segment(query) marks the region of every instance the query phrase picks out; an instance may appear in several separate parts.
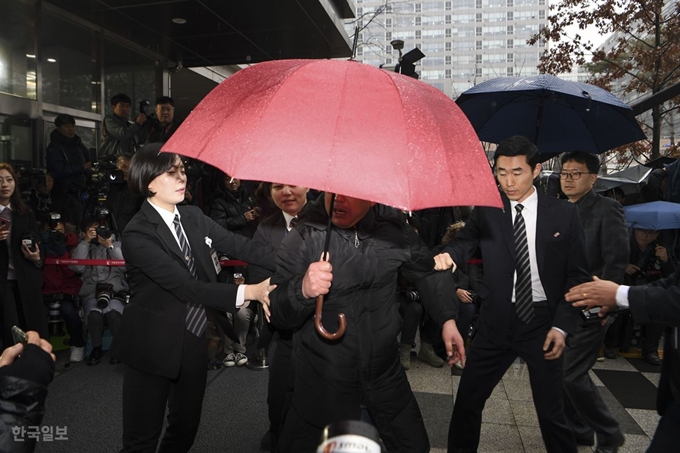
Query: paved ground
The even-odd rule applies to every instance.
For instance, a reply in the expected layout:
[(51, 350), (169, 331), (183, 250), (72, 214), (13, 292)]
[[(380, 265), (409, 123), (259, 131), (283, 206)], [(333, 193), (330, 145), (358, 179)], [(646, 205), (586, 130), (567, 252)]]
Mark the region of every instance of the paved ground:
[[(115, 452), (121, 449), (121, 394), (123, 365), (109, 365), (107, 356), (98, 366), (90, 367), (80, 364), (66, 368), (67, 351), (58, 353), (58, 375), (51, 385), (44, 425), (49, 428), (66, 428), (68, 440), (39, 440), (37, 452)], [(267, 426), (266, 405), (266, 386), (268, 371), (251, 371), (242, 366), (210, 372), (202, 420), (194, 452), (248, 453), (260, 452), (259, 441)], [(626, 444), (621, 452), (643, 452), (649, 444), (658, 420), (653, 406), (660, 368), (647, 366), (641, 359), (620, 357), (597, 364), (591, 374), (612, 411), (620, 422), (626, 435)], [(544, 450), (532, 401), (526, 366), (518, 362), (512, 365), (486, 405), (480, 452), (540, 452)], [(435, 453), (445, 452), (449, 420), (460, 376), (452, 375), (448, 368), (435, 369), (418, 361), (414, 356), (411, 370), (407, 374), (420, 405)], [(593, 451), (584, 447), (579, 452)]]

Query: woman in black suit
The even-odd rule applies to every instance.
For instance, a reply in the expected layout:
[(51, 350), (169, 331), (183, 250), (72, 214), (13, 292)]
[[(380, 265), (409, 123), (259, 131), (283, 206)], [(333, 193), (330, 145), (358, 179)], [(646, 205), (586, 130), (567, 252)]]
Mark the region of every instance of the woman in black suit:
[[(277, 183), (265, 183), (261, 184), (261, 192), (269, 196), (279, 211), (264, 219), (258, 226), (253, 239), (262, 243), (278, 249), (284, 238), (293, 227), (298, 214), (303, 208), (307, 201), (308, 188)], [(279, 429), (282, 423), (286, 394), (290, 391), (288, 379), (292, 349), (292, 330), (278, 330), (277, 346), (274, 353), (274, 357), (270, 360), (267, 403), (269, 410), (270, 430), (262, 437), (261, 444), (262, 449), (269, 449), (276, 444)], [(261, 347), (266, 347), (270, 340), (276, 327), (268, 323), (262, 330), (262, 335), (257, 344)], [(271, 273), (252, 265), (249, 272), (252, 281), (257, 282), (266, 279)]]
[[(11, 332), (11, 326), (16, 325), (27, 331), (34, 330), (42, 337), (47, 337), (47, 315), (42, 297), (41, 250), (37, 243), (39, 237), (37, 223), (33, 212), (25, 206), (16, 188), (18, 181), (13, 166), (0, 162), (0, 307), (0, 314), (2, 333), (0, 350), (14, 344)], [(30, 237), (33, 243), (30, 248), (21, 241)]]
[(166, 404), (168, 408), (168, 426), (160, 446), (160, 451), (184, 452), (190, 450), (198, 429), (207, 375), (208, 345), (205, 333), (205, 308), (234, 312), (245, 303), (256, 301), (263, 305), (264, 313), (268, 315), (269, 292), (275, 288), (266, 280), (257, 285), (230, 285), (216, 282), (220, 263), (215, 261), (217, 251), (270, 269), (274, 267), (274, 250), (223, 229), (194, 206), (177, 206), (184, 198), (186, 179), (183, 162), (177, 154), (160, 153), (161, 144), (150, 144), (138, 151), (132, 160), (128, 178), (130, 189), (146, 198), (139, 213), (130, 221), (124, 232), (123, 251), (127, 263), (131, 300), (125, 311), (119, 333), (114, 341), (114, 354), (126, 364), (123, 391), (123, 452), (155, 451), (162, 430)]

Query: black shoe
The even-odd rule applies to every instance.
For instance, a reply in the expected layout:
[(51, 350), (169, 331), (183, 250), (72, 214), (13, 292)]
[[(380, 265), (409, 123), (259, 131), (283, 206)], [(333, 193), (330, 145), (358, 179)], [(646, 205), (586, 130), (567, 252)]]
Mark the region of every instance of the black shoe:
[(658, 354), (655, 350), (650, 352), (643, 352), (643, 359), (649, 364), (654, 366), (658, 366), (661, 365), (661, 360)]
[(103, 352), (102, 351), (101, 346), (99, 347), (95, 347), (88, 358), (87, 363), (88, 366), (93, 366), (99, 364), (100, 361), (103, 356)]

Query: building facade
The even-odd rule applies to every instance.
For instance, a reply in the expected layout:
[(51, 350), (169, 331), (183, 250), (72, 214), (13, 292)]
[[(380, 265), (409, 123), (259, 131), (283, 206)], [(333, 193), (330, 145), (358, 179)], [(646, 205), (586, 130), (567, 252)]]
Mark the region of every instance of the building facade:
[(440, 1), (356, 0), (357, 20), (347, 23), (348, 34), (353, 34), (356, 26), (360, 29), (357, 44), (357, 60), (376, 66), (384, 65), (388, 67), (397, 63), (399, 56), (389, 43), (394, 39), (404, 40), (404, 53), (416, 47), (426, 55), (416, 66), (420, 79), (436, 87), (454, 99), (467, 89), (483, 81), (502, 76), (526, 76), (536, 74), (540, 55), (544, 49), (542, 44), (531, 47), (525, 42), (547, 22), (549, 0), (458, 0)]

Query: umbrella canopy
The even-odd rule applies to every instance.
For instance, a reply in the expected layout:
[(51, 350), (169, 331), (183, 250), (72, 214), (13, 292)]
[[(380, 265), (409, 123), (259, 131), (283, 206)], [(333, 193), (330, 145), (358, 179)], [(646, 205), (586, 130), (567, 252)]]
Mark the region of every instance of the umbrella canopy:
[(467, 119), (457, 106), (440, 91), (415, 79), (351, 61), (315, 60), (279, 60), (252, 66), (237, 73), (223, 82), (204, 98), (162, 149), (202, 160), (240, 179), (270, 181), (304, 186), (381, 203), (407, 210), (415, 210), (439, 206), (472, 205), (503, 206), (489, 165), (477, 136)]
[(680, 229), (680, 204), (671, 202), (661, 201), (645, 203), (629, 206), (625, 206), (624, 211), (627, 223), (631, 227), (636, 228), (653, 230), (676, 229)]
[(593, 153), (601, 153), (616, 147), (646, 138), (629, 106), (604, 89), (588, 84), (568, 81), (549, 75), (539, 75), (526, 77), (501, 77), (484, 82), (464, 92), (456, 101), (468, 117), (481, 140), (496, 144), (513, 135), (522, 135), (533, 141), (542, 153), (559, 153), (569, 151), (583, 151)]
[(631, 186), (636, 189), (631, 189), (631, 192), (635, 190), (639, 191), (639, 185), (646, 181), (647, 178), (653, 169), (642, 165), (636, 165), (620, 171), (603, 176), (598, 177), (595, 184), (594, 189), (597, 192), (609, 190), (616, 187)]

